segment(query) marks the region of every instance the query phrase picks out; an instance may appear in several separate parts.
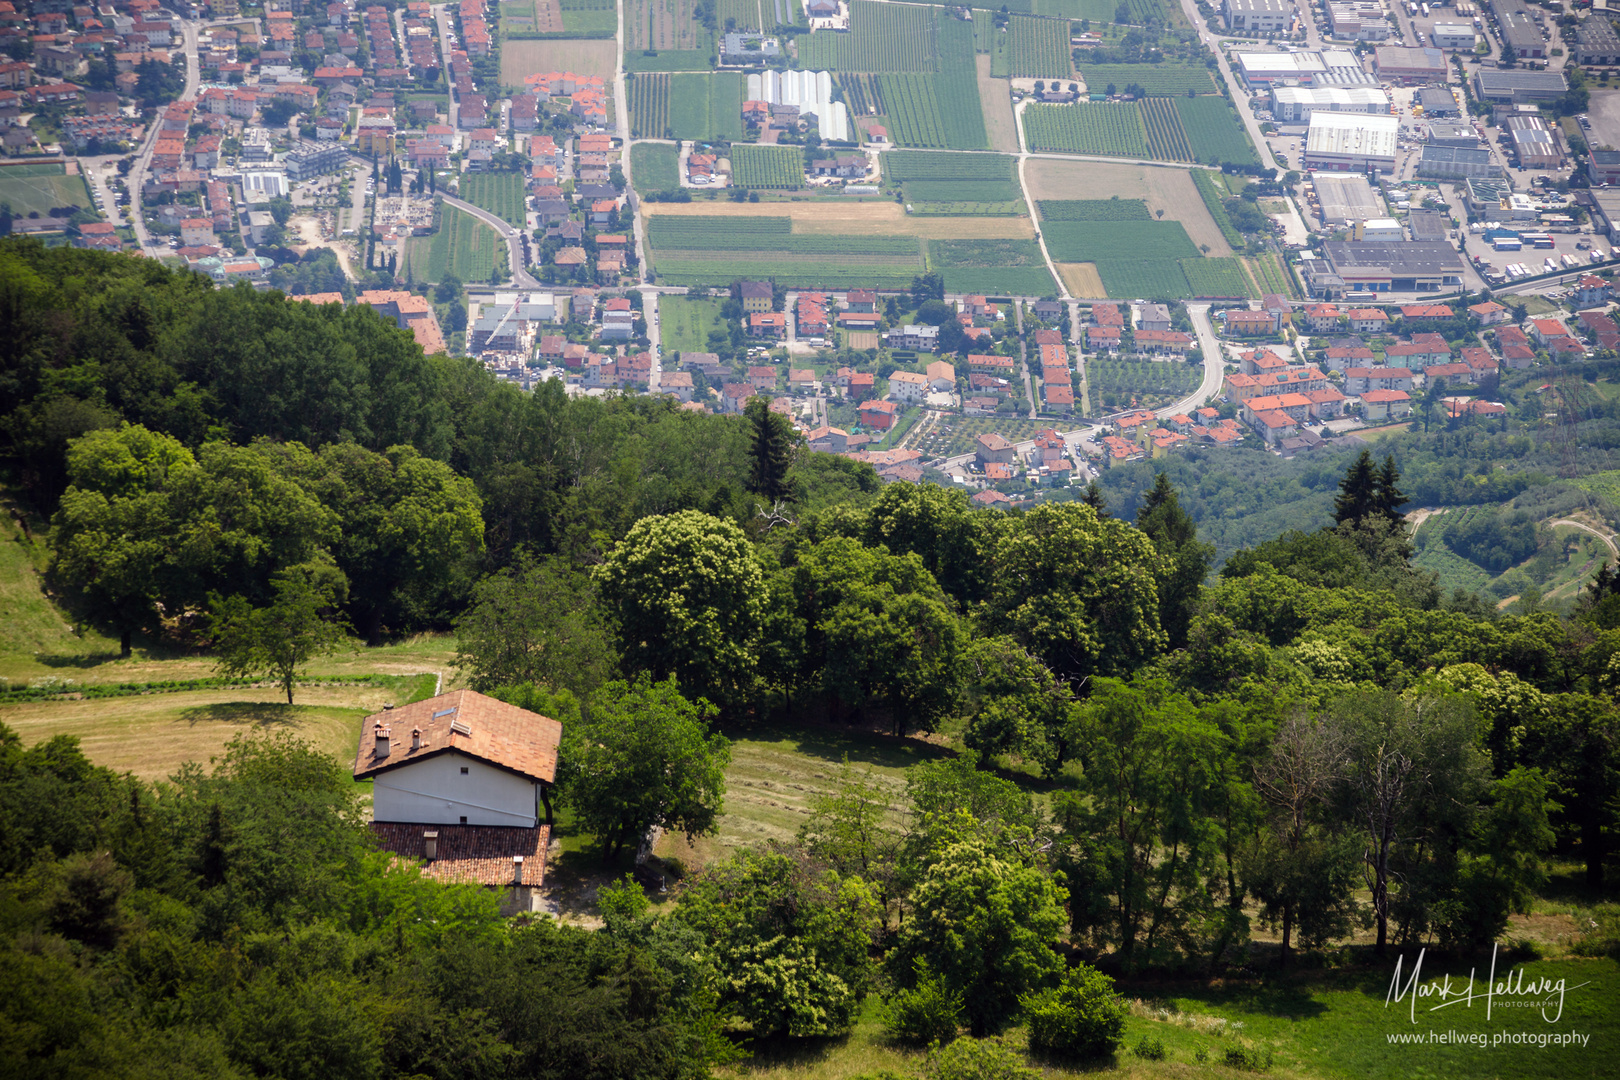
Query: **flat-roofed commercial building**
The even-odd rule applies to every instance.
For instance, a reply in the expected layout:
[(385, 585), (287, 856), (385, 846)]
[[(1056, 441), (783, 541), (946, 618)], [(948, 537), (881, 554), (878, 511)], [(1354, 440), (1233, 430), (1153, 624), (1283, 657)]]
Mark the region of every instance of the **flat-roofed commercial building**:
[(1222, 0), (1221, 9), (1227, 29), (1256, 33), (1285, 32), (1291, 28), (1295, 15), (1294, 0)]
[(1402, 292), (1424, 292), (1461, 287), (1464, 263), (1452, 243), (1441, 241), (1364, 242), (1329, 242), (1323, 245), (1325, 259), (1334, 273), (1342, 280), (1347, 291)]
[(1386, 40), (1394, 35), (1394, 29), (1389, 20), (1381, 0), (1329, 0), (1326, 9), (1331, 35), (1334, 39), (1373, 42)]
[(1490, 7), (1504, 49), (1511, 49), (1518, 59), (1543, 59), (1547, 57), (1547, 45), (1540, 26), (1537, 14), (1520, 0), (1491, 0)]
[(1476, 45), (1476, 34), (1472, 25), (1465, 23), (1447, 24), (1436, 23), (1433, 28), (1433, 38), (1435, 47), (1444, 50), (1473, 50)]
[(1416, 175), (1425, 178), (1440, 178), (1463, 179), (1473, 177), (1487, 178), (1501, 176), (1504, 171), (1493, 159), (1489, 150), (1484, 148), (1469, 148), (1447, 145), (1429, 144), (1424, 146), (1416, 170)]
[(1482, 100), (1495, 103), (1532, 104), (1552, 102), (1563, 96), (1568, 90), (1567, 80), (1562, 72), (1552, 71), (1494, 70), (1480, 69), (1474, 76), (1476, 95)]
[(1425, 142), (1435, 145), (1477, 149), (1481, 143), (1480, 135), (1472, 125), (1464, 122), (1447, 120), (1433, 120), (1426, 124)]
[(1418, 91), (1417, 99), (1427, 117), (1455, 118), (1461, 116), (1461, 108), (1451, 89), (1444, 87), (1425, 87)]
[(1291, 80), (1301, 84), (1314, 85), (1329, 74), (1353, 69), (1360, 71), (1359, 63), (1353, 54), (1344, 50), (1334, 50), (1282, 52), (1276, 51), (1234, 51), (1230, 56), (1246, 86), (1256, 90), (1264, 88), (1279, 80)]
[(1620, 66), (1620, 34), (1616, 33), (1614, 26), (1605, 15), (1594, 13), (1580, 24), (1576, 32), (1573, 56), (1576, 63), (1589, 66)]
[(1387, 212), (1365, 176), (1318, 174), (1313, 178), (1313, 186), (1324, 225), (1334, 227), (1381, 217)]
[(1564, 153), (1555, 134), (1539, 115), (1515, 115), (1507, 118), (1506, 123), (1507, 132), (1521, 169), (1540, 168), (1561, 168), (1564, 160)]
[(1271, 93), (1272, 116), (1279, 121), (1306, 120), (1316, 111), (1389, 115), (1390, 103), (1387, 93), (1380, 87), (1273, 87)]
[(1363, 172), (1371, 170), (1392, 170), (1396, 159), (1399, 118), (1388, 115), (1379, 116), (1324, 112), (1312, 114), (1307, 132), (1304, 165), (1308, 169), (1348, 172)]
[(1410, 85), (1419, 83), (1438, 82), (1443, 83), (1449, 78), (1445, 58), (1439, 49), (1398, 46), (1381, 46), (1375, 50), (1374, 67), (1381, 79)]

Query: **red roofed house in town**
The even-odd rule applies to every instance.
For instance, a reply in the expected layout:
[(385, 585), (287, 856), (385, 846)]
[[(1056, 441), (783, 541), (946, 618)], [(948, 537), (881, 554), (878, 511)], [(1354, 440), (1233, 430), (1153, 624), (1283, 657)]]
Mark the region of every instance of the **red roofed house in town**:
[(1403, 391), (1375, 389), (1361, 393), (1365, 419), (1372, 420), (1398, 419), (1410, 415), (1411, 405), (1410, 395)]
[(1482, 303), (1469, 306), (1468, 311), (1479, 319), (1481, 326), (1490, 326), (1508, 322), (1511, 318), (1511, 310), (1503, 305), (1493, 301), (1487, 301)]
[(777, 312), (755, 312), (748, 315), (748, 332), (750, 336), (759, 337), (780, 337), (785, 335), (786, 329), (786, 314)]
[(1276, 319), (1271, 313), (1261, 311), (1239, 310), (1232, 310), (1224, 313), (1224, 321), (1227, 333), (1236, 336), (1267, 336), (1276, 332)]
[(1402, 318), (1406, 320), (1432, 321), (1443, 320), (1448, 320), (1454, 317), (1454, 313), (1448, 305), (1405, 305), (1400, 308)]
[(1350, 309), (1346, 314), (1352, 331), (1356, 333), (1380, 333), (1387, 329), (1389, 321), (1387, 314), (1381, 309), (1377, 308)]
[(543, 883), (550, 827), (541, 821), (536, 808), (549, 802), (563, 727), (557, 721), (466, 689), (374, 714), (363, 720), (353, 770), (356, 781), (372, 781), (373, 833), (381, 848), (419, 866), (427, 878), (506, 890), (503, 906), (506, 911), (531, 910)]
[(1529, 332), (1535, 339), (1543, 344), (1552, 338), (1567, 336), (1569, 331), (1560, 320), (1548, 318), (1531, 320)]
[(859, 408), (859, 420), (863, 425), (879, 430), (887, 430), (893, 426), (900, 407), (893, 401), (866, 401)]

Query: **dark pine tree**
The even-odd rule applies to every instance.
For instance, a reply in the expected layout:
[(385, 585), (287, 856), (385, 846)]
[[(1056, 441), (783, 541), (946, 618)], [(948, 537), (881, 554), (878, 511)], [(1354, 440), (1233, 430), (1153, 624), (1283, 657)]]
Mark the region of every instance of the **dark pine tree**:
[(750, 490), (770, 502), (790, 501), (794, 494), (794, 485), (787, 475), (794, 462), (797, 438), (787, 418), (770, 411), (768, 398), (754, 397), (746, 405), (746, 416), (750, 426), (750, 453), (751, 461)]
[(1160, 471), (1138, 511), (1136, 526), (1150, 537), (1168, 565), (1159, 583), (1161, 626), (1169, 638), (1169, 648), (1176, 649), (1185, 645), (1191, 620), (1197, 605), (1199, 590), (1207, 574), (1214, 552), (1211, 545), (1198, 543), (1196, 523), (1179, 504), (1179, 499), (1165, 472)]
[(1399, 521), (1402, 516), (1399, 508), (1410, 501), (1397, 486), (1401, 474), (1394, 464), (1391, 456), (1386, 456), (1385, 462), (1378, 472), (1377, 481), (1376, 511), (1392, 523)]
[(1378, 508), (1379, 473), (1371, 457), (1370, 450), (1363, 450), (1354, 463), (1350, 467), (1340, 485), (1340, 493), (1335, 499), (1334, 517), (1337, 524), (1361, 521)]
[(1100, 519), (1108, 516), (1108, 505), (1105, 497), (1096, 482), (1092, 480), (1082, 497), (1083, 502), (1094, 509)]

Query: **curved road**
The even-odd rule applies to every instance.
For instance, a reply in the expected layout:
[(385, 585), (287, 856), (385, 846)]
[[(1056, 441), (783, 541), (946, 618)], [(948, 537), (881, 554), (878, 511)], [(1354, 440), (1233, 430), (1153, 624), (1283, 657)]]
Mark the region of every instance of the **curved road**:
[(523, 234), (504, 220), (477, 206), (444, 192), (439, 192), (443, 202), (471, 214), (494, 229), (507, 243), (509, 251), (509, 261), (514, 285), (519, 288), (534, 289), (545, 287), (526, 271), (521, 242)]
[(1620, 549), (1612, 537), (1583, 523), (1569, 519), (1556, 519), (1548, 523), (1549, 527), (1564, 526), (1571, 526), (1583, 530), (1600, 538), (1606, 544), (1617, 561), (1620, 561)]
[(1199, 388), (1194, 394), (1156, 412), (1159, 418), (1164, 419), (1180, 414), (1187, 414), (1203, 405), (1218, 393), (1224, 379), (1224, 354), (1209, 318), (1210, 305), (1187, 303), (1186, 309), (1193, 324), (1203, 356), (1204, 375)]

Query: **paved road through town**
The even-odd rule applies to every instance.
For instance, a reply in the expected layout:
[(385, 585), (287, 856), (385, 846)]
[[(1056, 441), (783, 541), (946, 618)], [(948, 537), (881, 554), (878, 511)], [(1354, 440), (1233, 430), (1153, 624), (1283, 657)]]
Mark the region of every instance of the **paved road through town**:
[(503, 219), (475, 205), (441, 191), (443, 202), (471, 214), (490, 226), (506, 241), (509, 251), (509, 261), (515, 286), (527, 289), (542, 288), (541, 283), (527, 272), (523, 256), (522, 243), (523, 233), (513, 227)]

